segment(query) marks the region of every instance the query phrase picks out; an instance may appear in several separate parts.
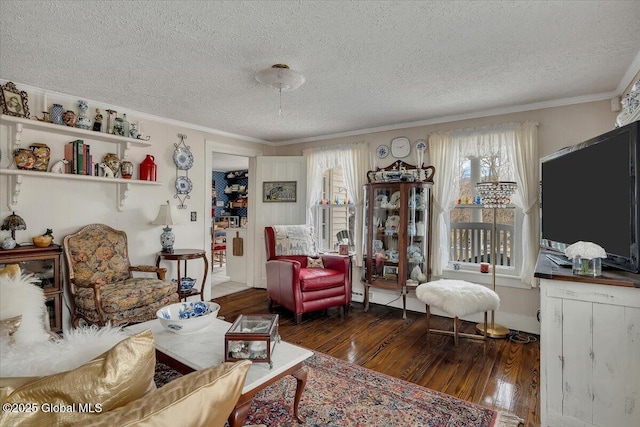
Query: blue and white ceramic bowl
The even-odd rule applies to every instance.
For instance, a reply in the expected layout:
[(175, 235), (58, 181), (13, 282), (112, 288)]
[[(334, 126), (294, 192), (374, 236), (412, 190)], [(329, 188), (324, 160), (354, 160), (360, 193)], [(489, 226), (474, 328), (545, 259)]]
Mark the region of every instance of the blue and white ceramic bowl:
[[(181, 291), (187, 291), (191, 289), (195, 285), (196, 279), (188, 277), (184, 277), (180, 279), (180, 287)], [(174, 283), (178, 283), (176, 279), (172, 279), (173, 284)]]
[(196, 332), (211, 324), (216, 318), (220, 308), (219, 304), (212, 302), (207, 302), (198, 301), (194, 302), (182, 302), (169, 305), (158, 310), (156, 314), (163, 327), (168, 330), (178, 334), (188, 334)]

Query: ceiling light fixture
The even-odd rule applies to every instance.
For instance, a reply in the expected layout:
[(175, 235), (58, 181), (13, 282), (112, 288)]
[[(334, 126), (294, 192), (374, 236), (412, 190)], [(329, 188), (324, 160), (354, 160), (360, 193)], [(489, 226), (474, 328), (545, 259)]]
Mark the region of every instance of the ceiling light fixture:
[(290, 69), (288, 65), (284, 64), (274, 64), (270, 68), (259, 71), (255, 77), (258, 82), (276, 89), (279, 91), (280, 98), (279, 115), (282, 116), (282, 91), (291, 91), (296, 89), (304, 83), (306, 79), (302, 74)]

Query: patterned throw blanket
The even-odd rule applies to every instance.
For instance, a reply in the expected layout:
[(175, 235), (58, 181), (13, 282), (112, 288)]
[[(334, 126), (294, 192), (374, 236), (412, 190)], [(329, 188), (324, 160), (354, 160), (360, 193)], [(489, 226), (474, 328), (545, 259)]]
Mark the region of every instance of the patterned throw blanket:
[(276, 256), (297, 255), (308, 256), (313, 257), (317, 256), (317, 252), (314, 235), (313, 227), (309, 225), (278, 225), (273, 226), (275, 233), (275, 248)]

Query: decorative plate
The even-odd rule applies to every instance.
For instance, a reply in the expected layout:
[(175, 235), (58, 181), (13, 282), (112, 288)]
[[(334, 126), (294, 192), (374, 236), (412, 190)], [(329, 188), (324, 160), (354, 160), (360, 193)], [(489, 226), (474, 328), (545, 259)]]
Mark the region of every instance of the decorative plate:
[(380, 240), (373, 240), (372, 244), (373, 246), (373, 250), (375, 251), (382, 250), (383, 248), (383, 242)]
[(381, 145), (377, 147), (376, 151), (378, 158), (382, 159), (387, 157), (389, 154), (389, 147), (386, 145)]
[(174, 150), (173, 159), (176, 166), (179, 170), (189, 170), (193, 165), (194, 160), (193, 155), (189, 149), (185, 147), (179, 147)]
[(192, 190), (193, 185), (191, 180), (187, 177), (185, 176), (181, 176), (177, 178), (176, 177), (175, 186), (176, 190), (178, 194), (189, 194)]
[(399, 207), (400, 199), (400, 191), (395, 191), (391, 196), (389, 202), (389, 204), (395, 207)]

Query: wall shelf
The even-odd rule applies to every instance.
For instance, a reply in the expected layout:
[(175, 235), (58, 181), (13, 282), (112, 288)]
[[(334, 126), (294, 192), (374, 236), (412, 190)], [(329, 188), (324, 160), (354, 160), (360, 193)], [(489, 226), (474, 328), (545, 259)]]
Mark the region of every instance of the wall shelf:
[[(0, 115), (0, 124), (9, 126), (14, 130), (10, 134), (9, 153), (20, 147), (24, 131), (32, 130), (57, 134), (77, 139), (83, 138), (88, 140), (114, 144), (118, 146), (118, 155), (121, 159), (125, 158), (130, 147), (147, 147), (152, 145), (148, 142), (142, 141), (117, 135), (58, 125), (50, 123), (4, 115)], [(0, 169), (0, 175), (8, 176), (7, 204), (10, 210), (15, 210), (18, 205), (21, 188), (25, 177), (29, 179), (34, 178), (56, 179), (91, 182), (109, 183), (117, 185), (117, 194), (116, 209), (121, 212), (124, 208), (132, 185), (141, 185), (162, 186), (160, 182), (145, 181), (129, 179), (70, 174), (61, 174), (39, 171), (12, 169), (6, 169)]]
[[(74, 136), (79, 138), (83, 138), (104, 142), (124, 144), (129, 144), (136, 147), (147, 147), (152, 145), (151, 143), (144, 141), (107, 133), (81, 129), (73, 127), (54, 124), (52, 123), (4, 115), (0, 115), (0, 123), (16, 125), (16, 132), (22, 132), (22, 129), (29, 129), (64, 135)], [(21, 131), (17, 129), (21, 127)]]

